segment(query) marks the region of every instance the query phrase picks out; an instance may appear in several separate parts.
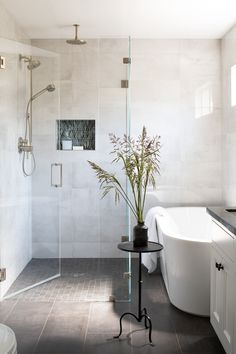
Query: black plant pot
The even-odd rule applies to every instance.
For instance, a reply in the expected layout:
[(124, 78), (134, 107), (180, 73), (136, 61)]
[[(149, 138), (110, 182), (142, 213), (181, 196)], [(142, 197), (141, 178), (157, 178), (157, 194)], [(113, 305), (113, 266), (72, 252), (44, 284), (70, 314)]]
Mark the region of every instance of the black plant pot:
[(148, 230), (147, 226), (143, 223), (138, 223), (133, 229), (133, 246), (136, 247), (146, 247), (148, 242)]

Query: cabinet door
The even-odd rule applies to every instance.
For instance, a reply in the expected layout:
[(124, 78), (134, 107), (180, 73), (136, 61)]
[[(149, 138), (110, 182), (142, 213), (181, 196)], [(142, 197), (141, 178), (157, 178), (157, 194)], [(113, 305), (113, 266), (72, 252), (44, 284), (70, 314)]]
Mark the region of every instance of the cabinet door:
[(217, 264), (221, 264), (222, 262), (222, 256), (213, 248), (212, 247), (211, 264), (211, 316), (211, 322), (214, 328), (219, 336), (218, 332), (220, 331), (222, 320), (223, 315), (222, 310), (222, 279), (221, 274), (216, 267)]
[(233, 341), (234, 319), (234, 278), (233, 267), (230, 261), (227, 261), (223, 258), (222, 264), (224, 268), (220, 271), (222, 279), (222, 324), (224, 344), (225, 349), (228, 353), (232, 353)]
[(234, 275), (232, 262), (224, 257), (217, 251), (213, 247), (212, 251), (211, 272), (211, 322), (222, 343), (226, 352), (229, 353), (233, 353), (233, 331), (234, 309)]

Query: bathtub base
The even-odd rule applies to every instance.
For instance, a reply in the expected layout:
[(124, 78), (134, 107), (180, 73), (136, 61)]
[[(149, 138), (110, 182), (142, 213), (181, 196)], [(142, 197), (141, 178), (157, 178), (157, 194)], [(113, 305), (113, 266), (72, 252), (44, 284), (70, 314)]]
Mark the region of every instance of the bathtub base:
[(181, 308), (177, 306), (172, 302), (170, 298), (169, 299), (170, 301), (173, 306), (177, 309), (186, 313), (190, 315), (198, 316), (199, 317), (210, 318), (210, 313), (209, 315), (205, 314), (202, 314), (190, 312), (185, 309)]
[[(203, 267), (206, 269), (202, 269), (199, 274), (194, 265), (192, 269), (186, 264), (184, 268), (179, 267), (181, 275), (177, 276), (176, 277), (176, 273), (170, 264), (170, 258), (166, 257), (166, 255), (162, 254), (160, 262), (161, 270), (162, 275), (167, 293), (170, 301), (173, 306), (180, 310), (192, 315), (203, 317), (210, 317), (210, 275), (208, 270), (203, 263)], [(168, 266), (165, 264), (168, 259)], [(163, 261), (163, 258), (167, 258), (167, 260)], [(208, 250), (208, 247), (205, 249)], [(186, 272), (183, 270), (186, 269)]]

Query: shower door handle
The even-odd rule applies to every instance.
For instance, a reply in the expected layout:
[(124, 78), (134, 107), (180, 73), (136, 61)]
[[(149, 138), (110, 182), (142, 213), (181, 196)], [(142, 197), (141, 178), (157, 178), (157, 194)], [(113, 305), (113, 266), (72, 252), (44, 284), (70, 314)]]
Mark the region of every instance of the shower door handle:
[(51, 186), (54, 187), (59, 188), (57, 187), (62, 187), (62, 163), (52, 163), (51, 166)]

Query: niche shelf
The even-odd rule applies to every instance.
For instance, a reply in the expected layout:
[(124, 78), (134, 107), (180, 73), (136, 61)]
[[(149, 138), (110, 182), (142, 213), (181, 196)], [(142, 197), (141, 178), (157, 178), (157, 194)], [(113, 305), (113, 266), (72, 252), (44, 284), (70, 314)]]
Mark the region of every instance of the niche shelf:
[[(95, 120), (81, 120), (57, 120), (57, 150), (65, 150), (69, 151), (74, 150), (95, 150)], [(65, 148), (66, 143), (62, 144), (64, 140), (68, 141), (67, 148)]]

